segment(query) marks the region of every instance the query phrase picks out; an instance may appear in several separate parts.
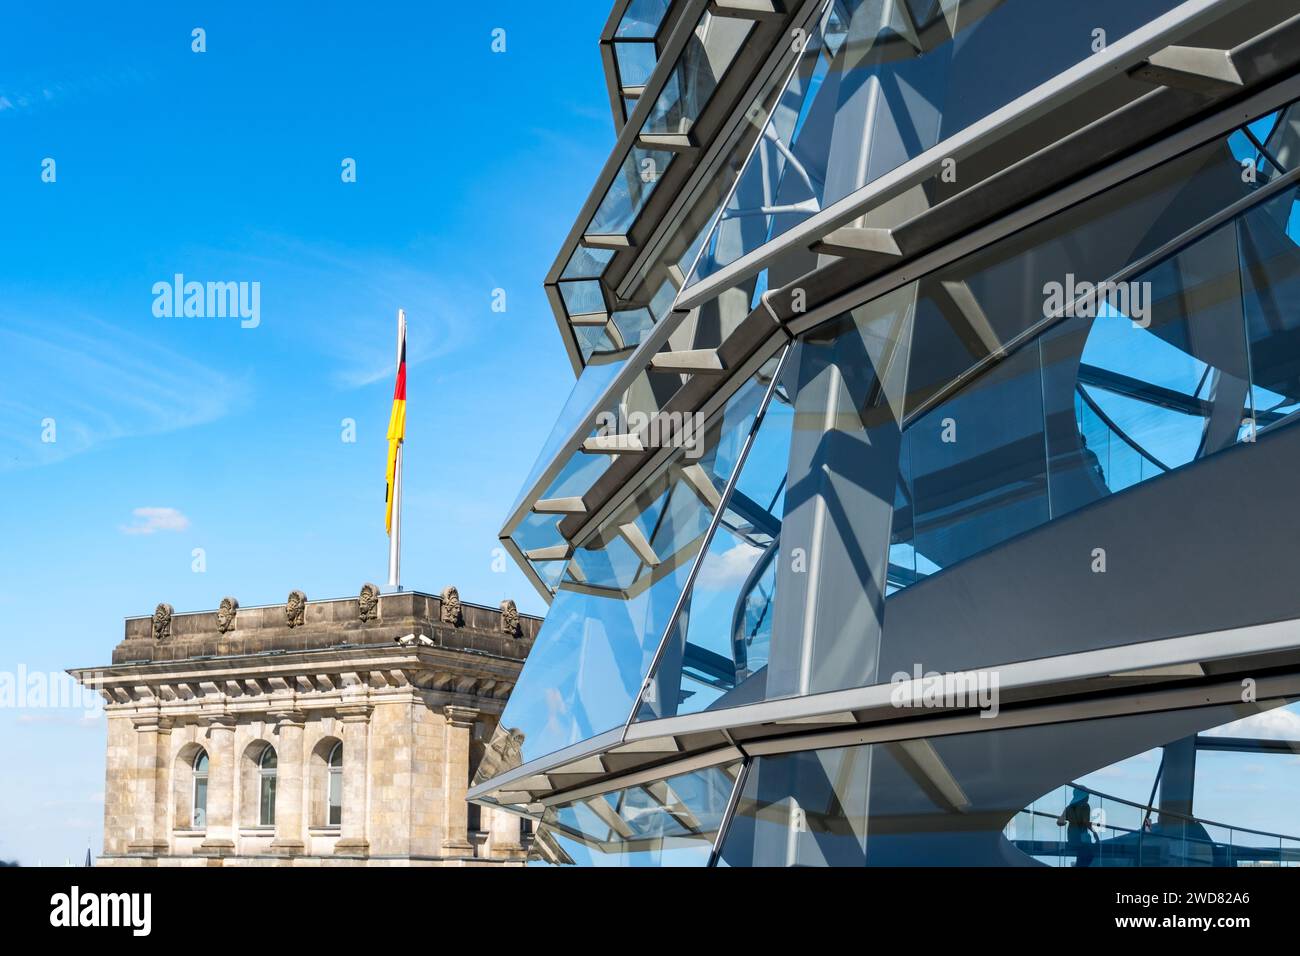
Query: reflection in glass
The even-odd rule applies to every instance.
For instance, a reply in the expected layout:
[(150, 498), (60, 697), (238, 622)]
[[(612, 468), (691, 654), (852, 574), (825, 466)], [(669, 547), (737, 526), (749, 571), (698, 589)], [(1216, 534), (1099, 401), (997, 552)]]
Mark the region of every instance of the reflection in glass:
[(667, 80), (642, 129), (643, 134), (685, 134), (711, 98), (719, 82), (754, 26), (754, 21), (727, 17), (716, 17), (706, 11), (701, 18)]
[[(1017, 727), (753, 758), (721, 844), (720, 866), (954, 866), (1214, 866), (1295, 864), (1300, 825), (1294, 802), (1300, 722), (1292, 698), (1272, 698), (1243, 707), (1233, 704)], [(1241, 789), (1224, 785), (1240, 779), (1248, 764), (1262, 787), (1243, 801)], [(1141, 793), (1127, 798), (1112, 793), (1130, 777)], [(1138, 760), (1154, 748), (1163, 758)]]
[(556, 865), (615, 866), (706, 866), (740, 766), (731, 764), (679, 775), (547, 809), (536, 837), (532, 861)]
[(739, 388), (700, 436), (684, 444), (638, 491), (575, 550), (519, 681), (529, 691), (511, 696), (491, 745), (498, 753), (484, 764), (495, 774), (623, 725), (627, 721), (720, 497), (773, 374), (775, 359)]
[[(793, 106), (774, 118), (750, 161), (688, 284), (716, 271), (1092, 55), (1091, 31), (1101, 28), (1112, 43), (1177, 5), (1178, 0), (1096, 0), (1088, 4), (1045, 3), (1040, 0), (1012, 0), (976, 4), (954, 0), (838, 0), (828, 3), (786, 91)], [(932, 198), (913, 196), (910, 201), (930, 204)]]
[(653, 38), (673, 0), (631, 0), (621, 18), (615, 34), (617, 37), (640, 38)]
[(885, 550), (896, 482), (898, 443), (913, 289), (909, 286), (824, 326), (797, 345), (768, 406), (681, 614), (676, 620), (637, 715), (646, 720), (870, 683), (884, 595)]

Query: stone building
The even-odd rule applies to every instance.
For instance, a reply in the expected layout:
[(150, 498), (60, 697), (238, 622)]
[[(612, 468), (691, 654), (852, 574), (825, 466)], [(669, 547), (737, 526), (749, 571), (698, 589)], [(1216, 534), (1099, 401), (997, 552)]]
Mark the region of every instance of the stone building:
[(357, 598), (311, 601), (295, 590), (284, 605), (242, 608), (230, 597), (216, 611), (178, 613), (161, 603), (151, 617), (128, 618), (110, 667), (75, 669), (70, 674), (105, 697), (108, 728), (103, 865), (519, 865), (528, 840), (517, 817), (467, 804), (465, 792), (538, 630), (540, 620), (519, 614), (511, 600), (496, 609), (461, 603), (454, 587), (437, 596), (413, 591), (382, 595), (368, 584)]

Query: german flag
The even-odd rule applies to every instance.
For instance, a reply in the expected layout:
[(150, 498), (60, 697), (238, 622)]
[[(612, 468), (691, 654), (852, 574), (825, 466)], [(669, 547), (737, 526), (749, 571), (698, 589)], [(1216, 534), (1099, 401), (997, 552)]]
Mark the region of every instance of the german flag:
[(386, 532), (391, 536), (395, 487), (398, 450), (404, 440), (406, 411), (406, 328), (404, 312), (399, 317), (399, 334), (396, 384), (387, 435), (388, 447), (386, 478)]

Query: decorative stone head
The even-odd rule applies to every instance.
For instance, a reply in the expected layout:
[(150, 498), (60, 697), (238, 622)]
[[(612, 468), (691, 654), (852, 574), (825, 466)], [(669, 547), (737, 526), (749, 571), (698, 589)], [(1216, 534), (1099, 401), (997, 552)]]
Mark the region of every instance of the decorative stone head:
[(449, 586), (443, 589), (441, 597), (441, 622), (454, 626), (460, 626), (462, 620), (461, 609), (461, 603), (458, 590), (455, 586)]
[(234, 597), (226, 596), (222, 600), (216, 614), (216, 620), (218, 631), (223, 634), (227, 633), (235, 627), (235, 621), (239, 603)]
[(512, 637), (518, 636), (520, 627), (520, 616), (515, 602), (509, 598), (500, 603), (501, 618), (500, 622), (501, 632), (506, 635)]
[(287, 626), (293, 628), (304, 624), (305, 608), (307, 601), (305, 593), (300, 590), (294, 590), (289, 593), (285, 609)]
[(361, 622), (368, 622), (374, 620), (377, 616), (377, 609), (380, 593), (380, 589), (372, 583), (365, 583), (361, 589), (358, 601), (359, 605), (359, 614)]
[(172, 606), (166, 603), (159, 603), (154, 612), (152, 619), (154, 640), (161, 642), (171, 638), (171, 622), (174, 611)]

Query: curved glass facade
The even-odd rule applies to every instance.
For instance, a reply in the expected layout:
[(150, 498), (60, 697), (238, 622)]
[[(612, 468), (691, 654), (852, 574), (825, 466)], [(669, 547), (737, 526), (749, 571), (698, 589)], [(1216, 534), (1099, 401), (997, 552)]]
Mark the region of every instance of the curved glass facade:
[[(473, 797), (538, 820), (536, 862), (564, 865), (839, 866), (1232, 866), (1300, 864), (1300, 823), (1285, 801), (1225, 799), (1219, 783), (1255, 759), (1278, 787), (1294, 787), (1283, 755), (1300, 753), (1300, 595), (1291, 582), (1300, 427), (1300, 21), (1291, 47), (1268, 5), (1162, 0), (1110, 3), (839, 0), (801, 6), (797, 22), (812, 25), (773, 91), (756, 147), (706, 230), (696, 212), (655, 255), (682, 268), (696, 249), (694, 281), (717, 272), (962, 131), (1020, 102), (1030, 123), (1030, 94), (1126, 37), (1146, 47), (1079, 95), (1110, 135), (1159, 109), (1182, 117), (1158, 135), (1098, 149), (1096, 163), (1051, 179), (1040, 166), (1021, 195), (1005, 185), (1039, 154), (1040, 136), (1000, 141), (999, 185), (966, 196), (967, 183), (881, 202), (852, 223), (771, 259), (772, 267), (674, 315), (665, 291), (644, 322), (624, 316), (631, 339), (672, 316), (656, 355), (620, 351), (619, 386), (574, 402), (590, 409), (644, 411), (643, 421), (580, 450), (557, 449), (529, 482), (552, 473), (547, 499), (581, 499), (581, 510), (532, 510), (509, 530), (555, 600), (476, 777)], [(638, 447), (656, 414), (678, 415), (716, 407), (694, 451)], [(580, 298), (598, 264), (574, 254), (565, 302), (571, 310), (615, 305)], [(663, 136), (682, 134), (692, 83), (685, 75), (661, 114)], [(1062, 115), (1057, 145), (1090, 146)], [(889, 247), (904, 224), (926, 242)]]

